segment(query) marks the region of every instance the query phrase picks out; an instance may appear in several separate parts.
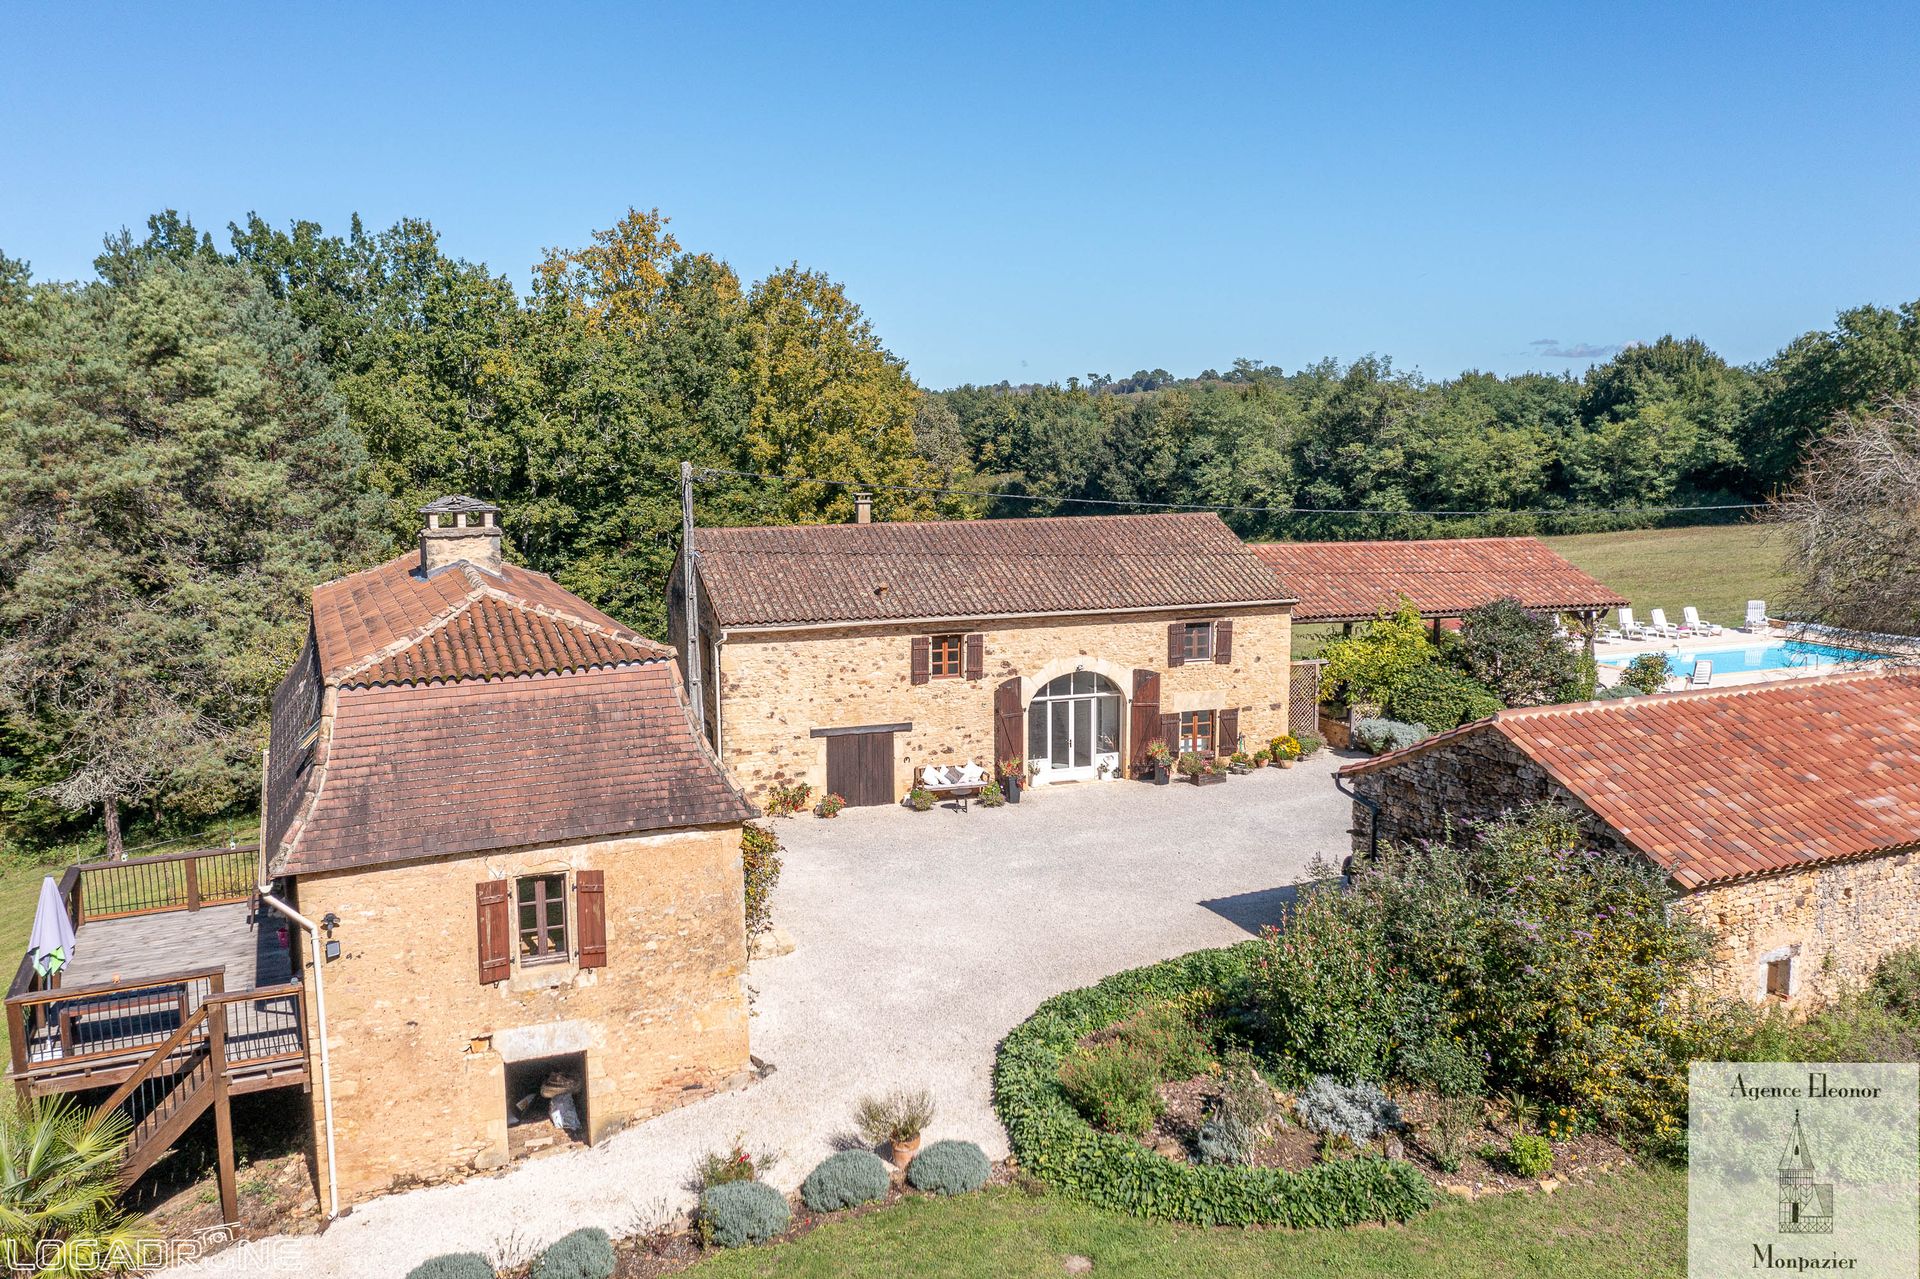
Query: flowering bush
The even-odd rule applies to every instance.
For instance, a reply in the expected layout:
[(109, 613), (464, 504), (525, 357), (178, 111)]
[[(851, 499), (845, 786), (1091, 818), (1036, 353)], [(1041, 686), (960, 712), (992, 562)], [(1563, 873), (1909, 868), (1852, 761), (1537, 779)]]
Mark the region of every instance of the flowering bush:
[(1303, 748), (1300, 739), (1288, 734), (1276, 737), (1270, 742), (1269, 749), (1272, 758), (1279, 760), (1297, 760), (1303, 757)]
[(1157, 767), (1165, 767), (1170, 763), (1173, 757), (1172, 749), (1162, 740), (1156, 739), (1146, 744), (1145, 755), (1149, 762)]
[(816, 805), (814, 811), (817, 816), (824, 818), (833, 818), (846, 806), (845, 798), (837, 793), (829, 793)]
[(773, 816), (789, 816), (807, 806), (812, 794), (812, 787), (808, 783), (800, 782), (792, 785), (776, 785), (769, 789), (767, 799), (767, 812)]
[(1255, 996), (1278, 1049), (1311, 1070), (1364, 1079), (1410, 1078), (1432, 1070), (1435, 1039), (1455, 1039), (1480, 1064), (1486, 1085), (1520, 1091), (1606, 1125), (1671, 1137), (1684, 1117), (1687, 1061), (1715, 1054), (1730, 1026), (1725, 1010), (1699, 995), (1694, 981), (1707, 957), (1707, 938), (1688, 917), (1667, 912), (1667, 893), (1657, 873), (1636, 859), (1588, 849), (1570, 813), (1544, 805), (1487, 824), (1471, 840), (1389, 848), (1355, 869), (1350, 892), (1310, 889), (1289, 910), (1282, 929), (1267, 932), (1255, 971)]
[(750, 940), (771, 926), (770, 905), (772, 892), (778, 881), (782, 867), (780, 842), (773, 833), (755, 824), (749, 823), (743, 827), (741, 845), (744, 886), (746, 933)]

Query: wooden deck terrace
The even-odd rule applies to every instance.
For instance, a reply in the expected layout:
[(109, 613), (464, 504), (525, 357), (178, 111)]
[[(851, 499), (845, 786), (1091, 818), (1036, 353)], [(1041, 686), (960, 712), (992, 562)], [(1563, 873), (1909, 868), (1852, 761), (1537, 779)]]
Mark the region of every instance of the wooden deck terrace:
[(12, 1061), (8, 1074), (22, 1097), (118, 1086), (132, 1076), (202, 1008), (221, 1013), (224, 1032), (224, 1065), (231, 1094), (308, 1083), (302, 986), (292, 978), (290, 931), (282, 918), (256, 900), (257, 850), (245, 847), (73, 866), (64, 873), (59, 888), (77, 935), (70, 963), (50, 980), (39, 975), (24, 956), (5, 1000)]

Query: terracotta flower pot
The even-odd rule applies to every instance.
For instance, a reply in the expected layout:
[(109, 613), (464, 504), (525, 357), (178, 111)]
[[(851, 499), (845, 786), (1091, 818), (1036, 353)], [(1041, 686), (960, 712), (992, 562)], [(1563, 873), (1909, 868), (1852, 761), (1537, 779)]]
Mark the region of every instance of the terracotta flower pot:
[(901, 1169), (905, 1169), (917, 1152), (921, 1143), (920, 1135), (907, 1139), (895, 1139), (890, 1142), (890, 1151), (893, 1163)]
[(1293, 767), (1297, 761), (1295, 760), (1279, 760), (1275, 761), (1281, 769), (1289, 769)]

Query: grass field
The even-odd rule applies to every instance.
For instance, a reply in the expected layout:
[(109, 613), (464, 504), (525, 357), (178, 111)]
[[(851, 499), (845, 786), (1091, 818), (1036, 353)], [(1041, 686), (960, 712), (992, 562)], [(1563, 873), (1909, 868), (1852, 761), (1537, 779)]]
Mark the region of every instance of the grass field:
[(1002, 1188), (952, 1199), (911, 1198), (898, 1205), (822, 1226), (793, 1243), (717, 1255), (689, 1271), (701, 1279), (835, 1279), (864, 1276), (1059, 1276), (1068, 1255), (1090, 1257), (1096, 1276), (1165, 1279), (1195, 1275), (1359, 1277), (1450, 1275), (1519, 1279), (1681, 1275), (1685, 1268), (1686, 1185), (1683, 1171), (1657, 1170), (1622, 1174), (1598, 1186), (1467, 1202), (1450, 1199), (1406, 1226), (1310, 1231), (1210, 1229), (1151, 1222)]
[[(1544, 538), (1557, 552), (1631, 601), (1642, 621), (1654, 606), (1664, 608), (1671, 622), (1679, 622), (1684, 605), (1698, 606), (1704, 619), (1735, 627), (1743, 622), (1747, 599), (1763, 599), (1776, 617), (1790, 589), (1779, 535), (1760, 525), (1740, 524), (1671, 529), (1641, 530)], [(1302, 625), (1294, 629), (1293, 655), (1297, 658), (1315, 657), (1328, 639), (1340, 633), (1337, 625)]]

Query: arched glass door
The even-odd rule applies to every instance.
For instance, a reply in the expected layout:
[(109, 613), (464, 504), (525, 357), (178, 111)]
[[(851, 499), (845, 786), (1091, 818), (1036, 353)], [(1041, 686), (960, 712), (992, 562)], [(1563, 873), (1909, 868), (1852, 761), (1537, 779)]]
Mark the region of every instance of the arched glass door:
[(1102, 675), (1082, 671), (1054, 678), (1035, 697), (1028, 708), (1028, 761), (1039, 766), (1037, 781), (1068, 781), (1118, 775), (1123, 698), (1118, 688)]

